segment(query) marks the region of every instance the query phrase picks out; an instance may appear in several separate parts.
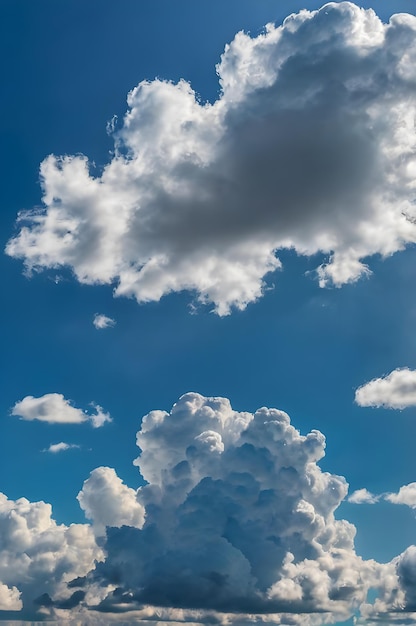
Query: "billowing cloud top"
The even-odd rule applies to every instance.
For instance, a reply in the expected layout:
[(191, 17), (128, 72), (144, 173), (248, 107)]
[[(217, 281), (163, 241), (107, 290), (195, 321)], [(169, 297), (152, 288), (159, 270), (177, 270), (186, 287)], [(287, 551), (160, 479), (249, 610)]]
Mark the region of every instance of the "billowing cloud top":
[(355, 529), (349, 522), (335, 520), (333, 513), (348, 491), (345, 479), (321, 471), (316, 462), (324, 456), (325, 438), (316, 430), (303, 437), (291, 424), (287, 414), (279, 410), (262, 408), (254, 414), (234, 412), (225, 398), (207, 398), (190, 392), (177, 401), (170, 413), (155, 410), (145, 416), (136, 440), (142, 452), (136, 462), (148, 484), (138, 490), (137, 497), (146, 512), (143, 528), (124, 527), (107, 529), (106, 560), (98, 565), (91, 579), (101, 585), (117, 585), (117, 593), (111, 592), (97, 608), (104, 611), (132, 610), (147, 605), (228, 613), (331, 613), (346, 616), (353, 604), (365, 599), (367, 583), (363, 581), (374, 566), (355, 555), (353, 544)]
[(85, 482), (77, 498), (88, 519), (92, 520), (96, 535), (105, 535), (105, 527), (110, 526), (118, 527), (122, 525), (141, 528), (144, 521), (144, 508), (138, 500), (136, 492), (122, 483), (121, 479), (117, 475), (114, 469), (107, 467), (99, 467), (92, 471), (89, 478)]
[(326, 4), (321, 10), (289, 16), (280, 28), (269, 25), (264, 33), (255, 38), (240, 32), (226, 49), (217, 68), (222, 92), (217, 102), (202, 104), (185, 81), (175, 84), (158, 80), (140, 83), (128, 96), (129, 108), (120, 131), (115, 134), (115, 156), (98, 177), (91, 176), (86, 156), (47, 157), (41, 166), (44, 208), (19, 215), (20, 232), (7, 244), (7, 254), (23, 259), (29, 270), (69, 265), (79, 281), (87, 283), (116, 283), (116, 295), (134, 296), (139, 302), (158, 300), (165, 294), (186, 289), (194, 291), (201, 302), (212, 302), (220, 315), (227, 314), (232, 306), (243, 308), (262, 294), (265, 275), (280, 266), (275, 252), (289, 247), (306, 256), (320, 251), (329, 254), (329, 261), (318, 268), (321, 285), (347, 283), (369, 271), (362, 260), (373, 254), (389, 255), (416, 241), (415, 189), (416, 169), (415, 149), (416, 17), (403, 14), (393, 16), (387, 26), (372, 12), (346, 2)]
[(40, 397), (27, 396), (15, 404), (11, 411), (12, 415), (18, 416), (25, 420), (37, 420), (50, 423), (71, 424), (77, 424), (90, 421), (94, 428), (102, 427), (107, 422), (112, 422), (111, 418), (109, 414), (104, 412), (99, 405), (93, 404), (94, 412), (89, 414), (82, 410), (72, 406), (69, 400), (65, 399), (62, 394), (54, 393), (50, 393)]
[(416, 405), (416, 371), (405, 368), (400, 368), (383, 377), (374, 379), (358, 388), (355, 395), (355, 400), (358, 405), (368, 407), (381, 407), (393, 409), (402, 409)]

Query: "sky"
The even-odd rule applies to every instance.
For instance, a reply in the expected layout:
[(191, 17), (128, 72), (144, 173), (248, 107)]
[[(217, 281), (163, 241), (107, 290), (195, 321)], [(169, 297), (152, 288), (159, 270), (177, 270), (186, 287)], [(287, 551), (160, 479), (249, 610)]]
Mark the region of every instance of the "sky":
[(1, 0), (0, 43), (3, 58), (0, 126), (2, 183), (0, 190), (2, 305), (0, 309), (1, 356), (0, 521), (0, 623), (20, 625), (41, 622), (88, 626), (99, 624), (216, 625), (274, 624), (285, 626), (416, 624), (416, 333), (416, 247), (416, 9), (413, 0), (320, 3), (314, 0), (153, 0), (148, 2), (97, 0)]

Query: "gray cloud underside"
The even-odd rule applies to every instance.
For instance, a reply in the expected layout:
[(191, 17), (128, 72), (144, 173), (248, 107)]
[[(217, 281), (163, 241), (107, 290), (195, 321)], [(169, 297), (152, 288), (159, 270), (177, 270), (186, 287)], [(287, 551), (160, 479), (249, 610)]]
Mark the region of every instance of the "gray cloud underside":
[(23, 260), (29, 270), (69, 265), (79, 281), (88, 283), (116, 283), (115, 295), (133, 296), (140, 302), (159, 299), (165, 294), (186, 289), (194, 291), (201, 302), (212, 302), (220, 315), (229, 313), (232, 306), (243, 308), (262, 294), (266, 274), (280, 266), (275, 251), (289, 247), (304, 255), (327, 252), (330, 261), (318, 269), (321, 285), (349, 283), (368, 271), (362, 260), (373, 254), (389, 255), (416, 240), (415, 207), (415, 156), (416, 17), (397, 14), (384, 26), (372, 10), (365, 11), (350, 3), (328, 4), (320, 10), (291, 16), (279, 27), (271, 26), (255, 39), (241, 32), (226, 49), (217, 68), (221, 86), (221, 97), (212, 104), (201, 104), (186, 81), (175, 84), (158, 80), (140, 83), (128, 96), (128, 109), (122, 129), (115, 134), (115, 155), (99, 177), (91, 176), (86, 156), (48, 157), (42, 164), (43, 208), (19, 217), (20, 232), (7, 244), (6, 253)]

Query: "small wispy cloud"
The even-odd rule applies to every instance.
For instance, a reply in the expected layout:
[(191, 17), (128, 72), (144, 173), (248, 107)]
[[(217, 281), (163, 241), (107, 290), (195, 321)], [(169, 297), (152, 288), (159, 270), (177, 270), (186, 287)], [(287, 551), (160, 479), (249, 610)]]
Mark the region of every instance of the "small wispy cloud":
[(102, 314), (95, 313), (93, 320), (93, 324), (97, 330), (103, 329), (110, 328), (115, 326), (116, 322), (114, 319)]
[(80, 449), (80, 446), (76, 444), (71, 444), (64, 442), (60, 442), (55, 444), (51, 444), (49, 447), (44, 449), (43, 452), (47, 452), (50, 453), (55, 454), (66, 451), (72, 449)]

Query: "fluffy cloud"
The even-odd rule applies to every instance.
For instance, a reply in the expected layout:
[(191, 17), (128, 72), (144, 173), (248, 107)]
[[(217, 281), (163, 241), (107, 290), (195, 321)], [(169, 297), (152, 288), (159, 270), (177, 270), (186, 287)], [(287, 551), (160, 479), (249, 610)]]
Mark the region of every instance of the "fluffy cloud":
[[(261, 407), (256, 413), (235, 412), (226, 398), (206, 398), (193, 392), (181, 397), (170, 412), (153, 411), (144, 417), (136, 440), (142, 452), (135, 462), (147, 483), (136, 491), (124, 485), (113, 469), (103, 466), (92, 471), (77, 497), (92, 525), (57, 525), (51, 517), (51, 506), (43, 502), (31, 503), (23, 498), (13, 502), (0, 494), (0, 619), (22, 619), (51, 618), (74, 626), (80, 623), (90, 626), (105, 623), (150, 621), (230, 626), (266, 622), (288, 626), (318, 626), (344, 620), (360, 611), (365, 623), (405, 624), (416, 617), (416, 546), (411, 546), (387, 565), (361, 559), (354, 551), (355, 526), (333, 515), (347, 493), (346, 479), (322, 471), (317, 464), (324, 454), (326, 440), (316, 429), (304, 437), (291, 424), (286, 412)], [(416, 505), (414, 483), (387, 498), (393, 502)], [(363, 488), (349, 498), (358, 503), (378, 498)], [(370, 588), (378, 591), (374, 603), (366, 602)]]
[(18, 589), (15, 587), (10, 588), (6, 585), (0, 583), (0, 611), (20, 611), (23, 606), (21, 599), (21, 595)]
[(361, 406), (372, 407), (381, 407), (395, 409), (403, 409), (412, 406), (416, 406), (416, 371), (405, 368), (395, 370), (383, 377), (374, 379), (360, 387), (356, 390), (355, 399), (356, 403)]
[(416, 482), (414, 482), (409, 484), (405, 485), (400, 488), (398, 493), (389, 493), (384, 495), (384, 498), (394, 504), (399, 504), (406, 505), (412, 508), (416, 508)]
[(334, 512), (348, 491), (344, 478), (321, 471), (316, 463), (324, 456), (325, 440), (318, 430), (303, 436), (291, 425), (287, 414), (279, 410), (262, 408), (254, 414), (234, 411), (225, 398), (206, 398), (194, 392), (180, 398), (170, 412), (153, 411), (144, 417), (137, 439), (141, 452), (136, 462), (147, 484), (135, 493), (124, 487), (111, 469), (102, 467), (92, 473), (78, 499), (90, 517), (105, 519), (111, 498), (126, 501), (126, 507), (114, 507), (108, 518), (116, 520), (118, 509), (122, 517), (117, 524), (123, 523), (125, 513), (138, 501), (146, 511), (143, 527), (107, 528), (106, 558), (88, 578), (89, 583), (101, 586), (112, 585), (112, 591), (94, 608), (108, 612), (141, 610), (147, 605), (149, 614), (155, 616), (159, 610), (182, 612), (183, 619), (198, 622), (208, 619), (244, 622), (243, 614), (257, 614), (280, 624), (321, 624), (336, 617), (345, 619), (364, 598), (377, 566), (356, 556), (353, 545), (355, 528), (345, 520), (335, 520)]
[[(90, 525), (83, 524), (59, 525), (51, 518), (51, 506), (44, 502), (30, 502), (24, 498), (13, 501), (0, 493), (0, 612), (0, 618), (16, 619), (16, 616), (34, 619), (53, 615), (56, 608), (72, 606), (80, 595), (74, 597), (74, 592), (70, 584), (73, 580), (86, 575), (94, 565), (96, 559), (102, 558), (102, 551), (96, 544)], [(23, 611), (10, 618), (9, 611), (19, 611), (23, 606)]]
[(72, 424), (77, 424), (89, 421), (95, 429), (101, 427), (107, 422), (112, 422), (111, 418), (109, 414), (104, 412), (99, 405), (93, 404), (94, 412), (89, 414), (82, 410), (72, 406), (69, 400), (65, 399), (62, 394), (55, 393), (51, 393), (37, 398), (31, 396), (27, 396), (15, 404), (11, 412), (12, 415), (18, 416), (27, 421), (36, 420), (43, 421), (49, 423)]
[(77, 498), (88, 519), (93, 521), (95, 531), (97, 535), (105, 535), (105, 526), (118, 527), (125, 525), (132, 527), (142, 528), (144, 521), (144, 507), (138, 502), (136, 491), (126, 486), (117, 475), (114, 469), (107, 467), (99, 467), (92, 471), (89, 478), (85, 482)]
[(113, 327), (116, 323), (117, 322), (113, 319), (103, 314), (100, 314), (96, 313), (93, 319), (93, 324), (95, 328), (99, 330)]
[(365, 488), (363, 488), (353, 492), (349, 497), (348, 502), (355, 504), (374, 504), (379, 501), (381, 496), (375, 495), (370, 492)]
[(80, 283), (116, 284), (115, 294), (135, 297), (140, 302), (159, 300), (165, 294), (186, 289), (195, 292), (200, 302), (212, 302), (220, 316), (228, 313), (233, 306), (241, 309), (262, 295), (265, 275), (281, 265), (275, 253), (282, 249), (293, 249), (303, 256), (323, 252), (329, 257), (318, 269), (320, 285), (350, 283), (369, 271), (363, 260), (376, 253), (386, 257), (416, 241), (415, 198), (416, 163), (415, 152), (416, 17), (404, 14), (394, 15), (386, 26), (373, 12), (346, 2), (328, 4), (318, 11), (303, 11), (286, 19), (282, 26), (268, 25), (264, 33), (254, 38), (240, 32), (226, 49), (217, 68), (222, 95), (213, 104), (200, 102), (187, 82), (172, 83), (159, 80), (142, 82), (128, 94), (128, 109), (121, 130), (115, 133), (115, 155), (98, 177), (91, 174), (88, 159), (83, 156), (47, 157), (40, 167), (44, 208), (19, 215), (20, 232), (8, 242), (6, 253), (24, 261), (28, 271), (69, 265)]

